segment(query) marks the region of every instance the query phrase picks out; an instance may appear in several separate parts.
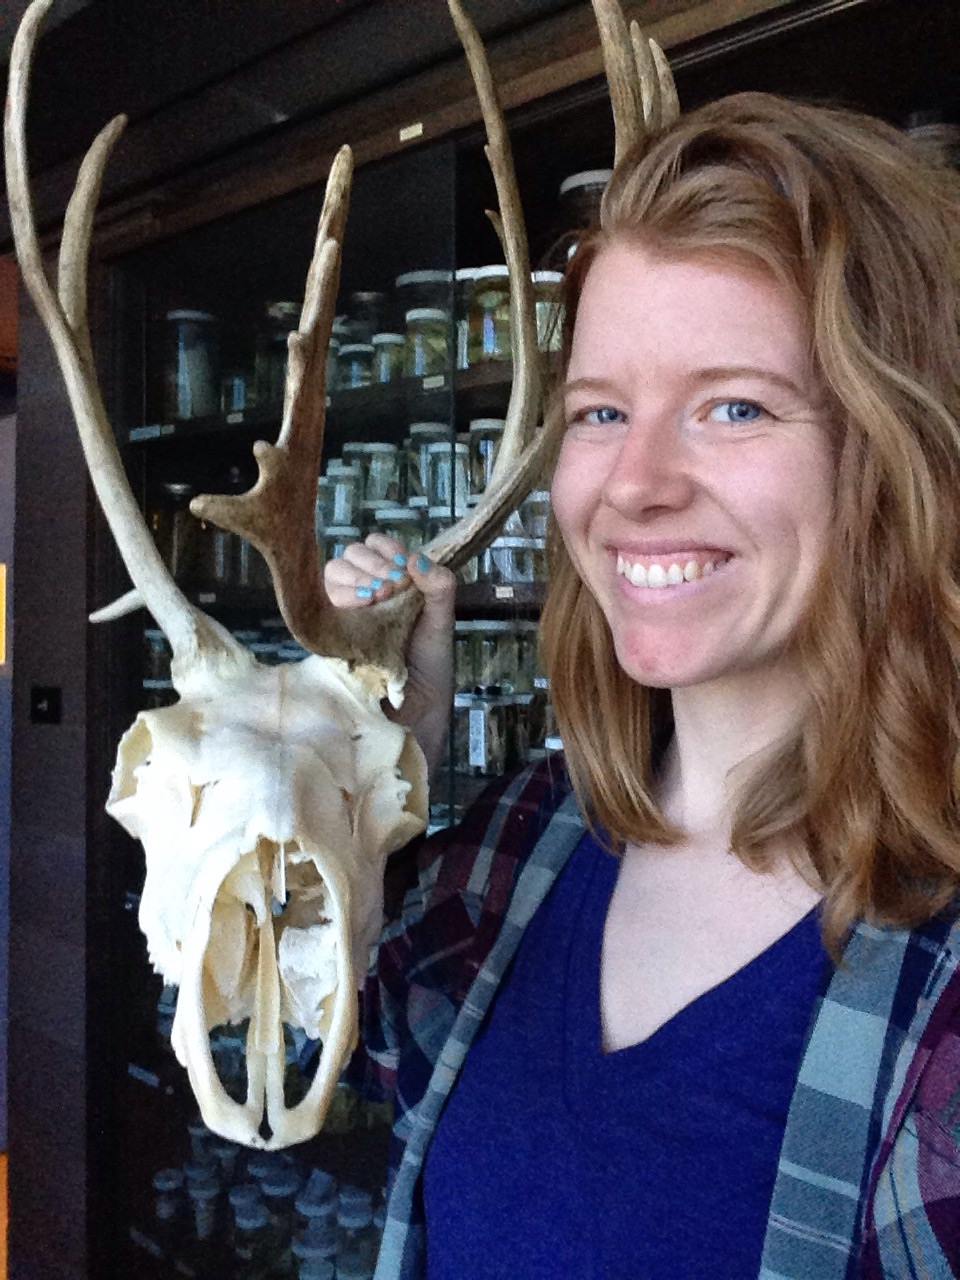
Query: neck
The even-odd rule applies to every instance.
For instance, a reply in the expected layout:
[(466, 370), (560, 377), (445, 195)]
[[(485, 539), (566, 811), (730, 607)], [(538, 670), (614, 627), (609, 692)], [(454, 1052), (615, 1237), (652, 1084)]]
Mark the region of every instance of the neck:
[(802, 717), (805, 700), (795, 682), (754, 680), (749, 688), (706, 684), (671, 691), (675, 729), (661, 764), (658, 788), (660, 803), (668, 819), (686, 831), (692, 844), (728, 848), (737, 790), (791, 734)]

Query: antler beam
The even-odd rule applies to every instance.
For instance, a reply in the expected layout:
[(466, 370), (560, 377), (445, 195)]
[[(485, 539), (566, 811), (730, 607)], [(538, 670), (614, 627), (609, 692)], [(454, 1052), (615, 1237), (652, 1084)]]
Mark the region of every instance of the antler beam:
[(14, 240), (24, 283), (50, 337), (62, 371), (94, 488), (133, 583), (140, 597), (167, 636), (177, 657), (231, 649), (229, 636), (192, 606), (172, 580), (152, 539), (128, 483), (96, 379), (87, 318), (86, 280), (92, 227), (106, 162), (127, 121), (124, 115), (117, 116), (98, 135), (84, 159), (66, 215), (59, 259), (58, 293), (54, 293), (47, 278), (37, 235), (29, 188), (26, 134), (29, 78), (37, 39), (52, 0), (34, 0), (21, 22), (11, 53), (4, 131), (6, 183)]

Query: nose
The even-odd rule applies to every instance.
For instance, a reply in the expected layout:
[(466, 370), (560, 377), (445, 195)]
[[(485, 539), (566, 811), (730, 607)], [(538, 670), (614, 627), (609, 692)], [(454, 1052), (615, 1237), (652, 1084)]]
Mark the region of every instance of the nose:
[(611, 459), (602, 490), (602, 500), (627, 518), (635, 519), (638, 514), (652, 507), (683, 507), (689, 503), (695, 488), (695, 480), (690, 452), (670, 423), (647, 418), (642, 421), (635, 419), (623, 437), (621, 445)]

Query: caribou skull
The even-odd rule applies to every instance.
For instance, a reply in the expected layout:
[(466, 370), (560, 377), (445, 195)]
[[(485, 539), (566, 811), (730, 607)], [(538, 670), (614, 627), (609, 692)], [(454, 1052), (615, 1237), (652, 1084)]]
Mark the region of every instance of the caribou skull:
[[(382, 925), (384, 859), (423, 829), (428, 812), (425, 758), (410, 733), (384, 715), (383, 704), (400, 705), (405, 679), (403, 653), (422, 601), (412, 589), (363, 611), (337, 613), (325, 596), (312, 526), (323, 441), (326, 355), (333, 319), (352, 166), (350, 149), (343, 147), (331, 167), (298, 330), (291, 337), (282, 422), (276, 445), (257, 442), (258, 481), (246, 495), (194, 498), (193, 513), (249, 540), (267, 558), (284, 622), (311, 655), (299, 664), (266, 667), (180, 592), (159, 556), (126, 479), (95, 377), (87, 320), (86, 273), (94, 211), (107, 158), (126, 121), (120, 116), (105, 127), (86, 155), (65, 218), (56, 293), (47, 282), (32, 214), (27, 174), (25, 130), (29, 70), (41, 23), (53, 0), (33, 0), (21, 23), (11, 57), (5, 130), (7, 188), (17, 254), (28, 290), (53, 343), (74, 412), (92, 481), (134, 586), (125, 597), (91, 616), (100, 622), (146, 606), (170, 641), (176, 705), (139, 714), (121, 741), (107, 809), (145, 848), (147, 869), (139, 916), (152, 965), (179, 990), (172, 1040), (210, 1129), (249, 1146), (275, 1149), (306, 1140), (318, 1132), (357, 1034), (357, 994)], [(507, 132), (481, 43), (459, 0), (448, 0), (480, 97), (502, 218), (492, 214), (510, 268), (514, 381), (496, 472), (476, 510), (425, 549), (436, 561), (455, 569), (490, 540), (538, 477), (550, 442), (540, 422), (541, 396), (529, 256)], [(676, 113), (672, 82), (659, 48), (627, 28), (616, 0), (594, 0), (617, 122), (617, 152)], [(248, 1019), (246, 1101), (233, 1101), (217, 1077), (209, 1044), (209, 1028)], [(284, 1103), (284, 1023), (324, 1042), (320, 1065), (305, 1098), (289, 1109)]]

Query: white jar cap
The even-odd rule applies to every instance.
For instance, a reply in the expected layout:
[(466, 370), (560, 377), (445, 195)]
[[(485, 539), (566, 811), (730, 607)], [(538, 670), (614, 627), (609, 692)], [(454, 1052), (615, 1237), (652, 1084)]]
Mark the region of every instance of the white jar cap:
[(213, 314), (198, 310), (174, 310), (166, 313), (166, 320), (183, 320), (203, 322), (214, 322), (218, 318)]
[(406, 322), (429, 321), (447, 321), (449, 317), (449, 313), (445, 310), (440, 308), (415, 308), (406, 312)]
[(416, 435), (425, 434), (429, 431), (448, 433), (449, 427), (446, 422), (429, 422), (423, 421), (410, 424), (408, 429), (411, 436)]
[(474, 267), (464, 267), (456, 270), (455, 275), (456, 282), (463, 281), (475, 278), (478, 268)]
[(559, 284), (563, 282), (564, 277), (562, 272), (549, 270), (539, 270), (531, 272), (531, 278), (534, 283), (553, 284)]
[(371, 342), (373, 345), (394, 344), (402, 344), (406, 341), (403, 334), (388, 332), (383, 332), (372, 335)]
[(507, 265), (503, 264), (492, 264), (475, 269), (475, 279), (479, 280), (491, 278), (509, 278), (509, 269)]
[(338, 354), (342, 356), (352, 354), (362, 353), (367, 354), (373, 354), (374, 349), (371, 344), (363, 343), (356, 343), (352, 344), (346, 344), (341, 346)]
[(395, 278), (395, 287), (400, 288), (410, 285), (437, 283), (449, 283), (453, 277), (453, 272), (449, 270), (419, 270), (404, 273)]
[(540, 490), (529, 493), (521, 505), (528, 503), (549, 503), (550, 495), (549, 491)]
[(579, 172), (569, 176), (562, 181), (559, 190), (561, 196), (572, 190), (587, 186), (606, 186), (613, 175), (613, 169), (597, 169)]
[(469, 452), (469, 446), (458, 442), (452, 445), (447, 441), (431, 442), (425, 446), (427, 454), (436, 453), (442, 451), (447, 452), (452, 450), (458, 454), (464, 454)]
[(470, 420), (469, 427), (470, 432), (478, 431), (503, 430), (506, 424), (505, 419), (479, 418)]

